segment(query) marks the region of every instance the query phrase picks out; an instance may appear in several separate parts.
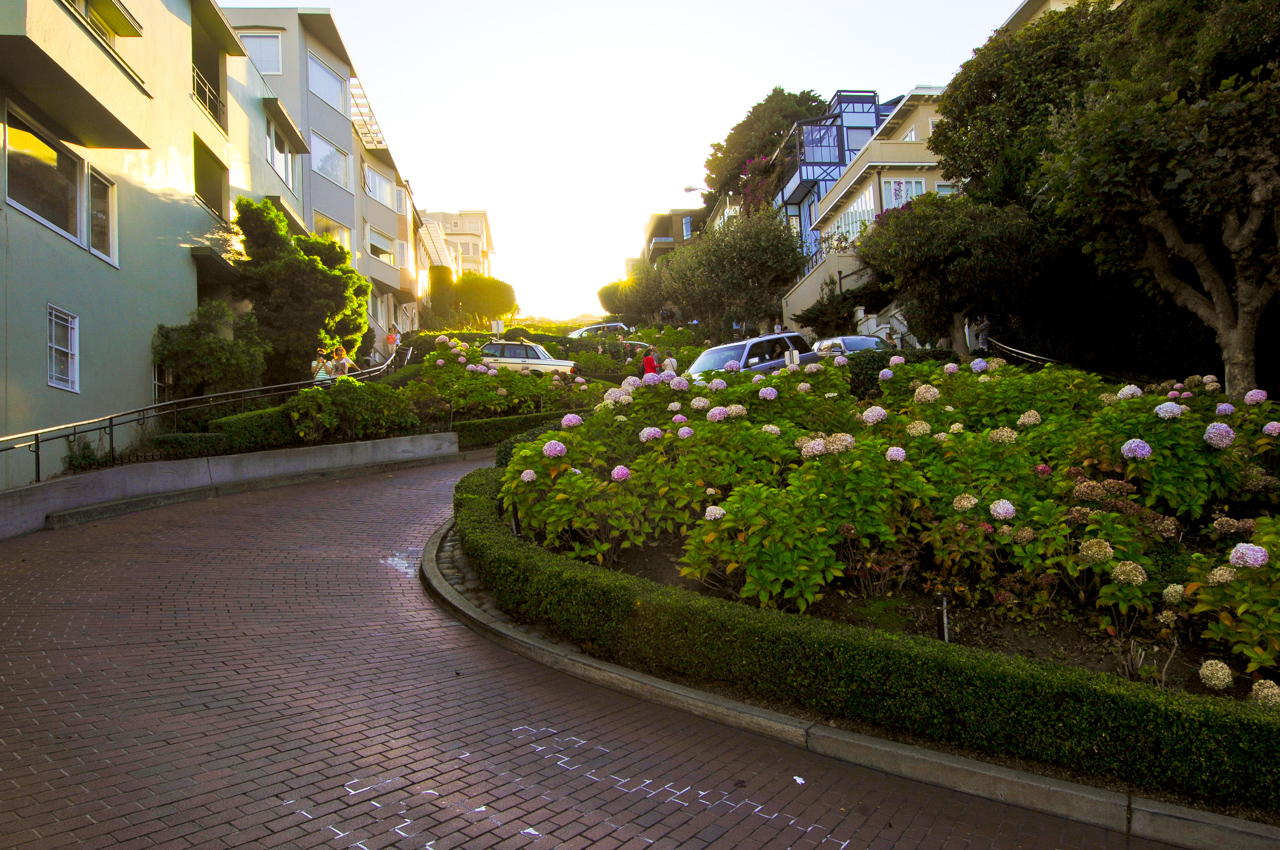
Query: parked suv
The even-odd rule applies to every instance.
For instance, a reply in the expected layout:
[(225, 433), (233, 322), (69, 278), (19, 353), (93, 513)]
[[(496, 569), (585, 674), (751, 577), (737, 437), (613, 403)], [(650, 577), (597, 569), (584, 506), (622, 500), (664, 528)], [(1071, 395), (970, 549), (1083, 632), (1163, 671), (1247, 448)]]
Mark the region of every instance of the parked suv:
[(555, 372), (566, 374), (578, 374), (576, 361), (556, 360), (542, 346), (525, 341), (515, 342), (496, 341), (481, 346), (482, 362), (490, 367), (520, 370), (527, 368), (534, 375)]
[(580, 328), (568, 334), (569, 338), (576, 338), (625, 334), (631, 332), (631, 328), (621, 323), (604, 323)]
[(820, 357), (833, 357), (867, 349), (894, 350), (895, 346), (878, 337), (865, 335), (851, 335), (823, 339), (816, 342), (813, 347)]
[(737, 360), (744, 371), (770, 371), (784, 367), (786, 352), (793, 350), (799, 352), (800, 363), (805, 364), (816, 362), (819, 358), (800, 334), (794, 333), (771, 334), (735, 342), (705, 350), (688, 369), (696, 378), (703, 372), (723, 370), (726, 363)]

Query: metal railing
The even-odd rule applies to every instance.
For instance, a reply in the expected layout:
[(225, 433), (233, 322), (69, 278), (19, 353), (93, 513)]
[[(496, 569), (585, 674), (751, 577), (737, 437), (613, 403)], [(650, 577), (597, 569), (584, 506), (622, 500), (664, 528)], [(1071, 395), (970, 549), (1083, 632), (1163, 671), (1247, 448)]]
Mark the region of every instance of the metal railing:
[[(91, 468), (108, 467), (143, 461), (163, 459), (163, 455), (132, 452), (123, 455), (117, 452), (116, 443), (117, 431), (128, 426), (144, 427), (152, 423), (162, 425), (169, 416), (176, 432), (182, 415), (203, 414), (223, 408), (237, 406), (243, 411), (252, 403), (258, 408), (262, 402), (283, 399), (304, 389), (326, 385), (332, 382), (310, 380), (217, 393), (168, 401), (78, 422), (59, 425), (0, 437), (0, 457), (11, 451), (26, 449), (34, 454), (34, 483), (42, 481), (42, 447), (58, 439), (64, 439), (72, 445), (81, 437), (95, 435), (106, 438), (107, 448), (105, 456), (96, 458)], [(378, 366), (350, 373), (346, 376), (358, 380), (368, 380), (395, 370), (397, 361), (408, 365), (413, 354), (411, 346), (401, 356), (397, 353)]]
[(1138, 376), (1125, 373), (1119, 373), (1099, 370), (1092, 367), (1082, 367), (1063, 361), (1024, 351), (1012, 347), (989, 337), (987, 341), (993, 350), (997, 351), (1004, 355), (1021, 360), (1029, 364), (1042, 366), (1054, 364), (1092, 373), (1120, 382), (1142, 385), (1155, 383), (1159, 380), (1146, 376)]
[(193, 92), (197, 100), (221, 128), (226, 126), (225, 105), (221, 98), (219, 89), (208, 81), (206, 79), (197, 67), (193, 64), (192, 68), (193, 78)]

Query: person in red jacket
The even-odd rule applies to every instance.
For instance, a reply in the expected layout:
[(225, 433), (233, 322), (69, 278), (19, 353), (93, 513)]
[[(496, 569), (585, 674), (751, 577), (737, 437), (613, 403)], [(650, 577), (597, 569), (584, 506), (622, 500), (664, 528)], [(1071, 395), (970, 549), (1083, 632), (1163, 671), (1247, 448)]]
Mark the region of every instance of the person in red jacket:
[(643, 369), (645, 375), (659, 372), (659, 365), (656, 359), (654, 349), (651, 348), (647, 350), (643, 360)]

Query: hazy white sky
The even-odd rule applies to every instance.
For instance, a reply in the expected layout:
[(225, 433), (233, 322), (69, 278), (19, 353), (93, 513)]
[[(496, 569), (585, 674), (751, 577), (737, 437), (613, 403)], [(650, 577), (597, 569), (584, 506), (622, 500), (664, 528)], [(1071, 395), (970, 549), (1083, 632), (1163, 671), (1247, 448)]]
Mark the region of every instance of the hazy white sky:
[[(469, 3), (402, 0), (331, 0), (330, 7), (397, 163), (414, 188), (417, 204), (432, 210), (487, 209), (495, 236), (494, 274), (512, 284), (524, 313), (561, 318), (600, 310), (595, 292), (623, 275), (625, 258), (638, 255), (649, 214), (701, 203), (682, 187), (702, 182), (708, 149), (777, 84), (793, 92), (810, 88), (826, 99), (840, 88), (877, 90), (883, 100), (920, 85), (945, 85), (959, 67), (1019, 5), (1020, 0), (810, 0), (798, 4), (750, 0), (610, 2), (479, 0)], [(283, 1), (225, 0), (227, 6), (294, 6)]]

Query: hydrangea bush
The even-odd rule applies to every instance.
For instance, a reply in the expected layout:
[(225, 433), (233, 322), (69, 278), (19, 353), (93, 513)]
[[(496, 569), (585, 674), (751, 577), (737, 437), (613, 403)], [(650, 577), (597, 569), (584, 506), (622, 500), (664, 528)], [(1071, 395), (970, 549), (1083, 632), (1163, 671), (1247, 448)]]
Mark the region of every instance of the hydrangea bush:
[[(1094, 615), (1100, 628), (1118, 636), (1137, 629), (1194, 628), (1239, 655), (1252, 669), (1276, 667), (1280, 639), (1280, 526), (1264, 518), (1229, 534), (1213, 531), (1215, 514), (1259, 516), (1277, 505), (1275, 435), (1265, 430), (1280, 414), (1267, 398), (1221, 415), (1222, 396), (1204, 379), (1187, 380), (1175, 414), (1166, 418), (1154, 409), (1170, 385), (1109, 387), (1096, 375), (1054, 366), (1034, 371), (998, 362), (952, 369), (940, 359), (894, 364), (894, 377), (859, 399), (848, 391), (860, 354), (841, 366), (830, 360), (822, 370), (722, 374), (714, 404), (669, 385), (625, 386), (578, 426), (517, 448), (503, 481), (502, 500), (526, 534), (549, 548), (607, 565), (624, 550), (677, 536), (683, 541), (683, 573), (757, 605), (805, 610), (834, 582), (856, 592), (885, 592), (906, 584), (925, 592), (944, 591), (961, 604), (991, 606), (1012, 618)], [(678, 401), (697, 412), (689, 429), (672, 422), (671, 406)], [(1203, 531), (1215, 551), (1191, 552), (1183, 537)], [(1213, 422), (1230, 429), (1234, 439), (1211, 441), (1204, 436)], [(568, 448), (563, 458), (543, 452), (551, 439)], [(623, 482), (611, 473), (620, 465), (631, 473)], [(520, 480), (524, 469), (537, 473), (534, 481)], [(1172, 606), (1168, 588), (1182, 584)]]

